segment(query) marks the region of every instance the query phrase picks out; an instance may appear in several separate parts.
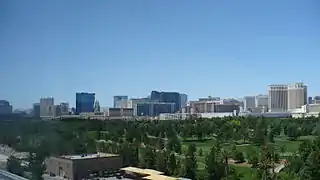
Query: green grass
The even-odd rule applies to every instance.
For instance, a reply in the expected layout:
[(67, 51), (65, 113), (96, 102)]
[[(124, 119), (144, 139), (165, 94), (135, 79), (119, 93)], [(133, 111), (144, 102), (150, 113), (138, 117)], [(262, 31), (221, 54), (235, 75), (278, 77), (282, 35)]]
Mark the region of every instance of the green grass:
[[(305, 136), (299, 137), (298, 141), (293, 141), (289, 140), (285, 137), (280, 136), (276, 138), (275, 137), (275, 142), (274, 144), (278, 152), (281, 153), (280, 148), (280, 147), (284, 147), (285, 152), (282, 156), (287, 156), (292, 154), (297, 151), (298, 151), (299, 147), (302, 142), (302, 140), (309, 139), (311, 140), (315, 138), (314, 136)], [(211, 148), (214, 144), (214, 140), (207, 139), (205, 140), (200, 141), (192, 140), (182, 141), (182, 147), (184, 151), (187, 149), (188, 145), (193, 144), (197, 145), (196, 146), (198, 151), (201, 148), (203, 152), (203, 156), (205, 156), (209, 152)], [(259, 151), (261, 147), (244, 144), (245, 145), (237, 145), (237, 149), (240, 151), (245, 153), (245, 155), (249, 153), (250, 153), (251, 149), (258, 151)], [(224, 144), (223, 147), (229, 150), (232, 146), (229, 144)], [(203, 163), (203, 158), (201, 160)], [(198, 152), (197, 151), (197, 154), (198, 156)]]
[(233, 167), (237, 170), (235, 171), (242, 177), (239, 179), (244, 180), (248, 180), (252, 179), (255, 173), (255, 170), (248, 167), (245, 167), (232, 165), (230, 166)]
[[(214, 144), (214, 140), (208, 139), (200, 141), (198, 141), (194, 139), (189, 139), (186, 141), (182, 141), (182, 146), (183, 152), (185, 152), (189, 144), (195, 144), (197, 148), (197, 160), (198, 170), (202, 172), (203, 171), (205, 170), (205, 157), (206, 155)], [(316, 137), (312, 136), (309, 136), (299, 137), (297, 141), (291, 141), (287, 138), (283, 136), (280, 136), (275, 138), (275, 142), (274, 144), (276, 148), (276, 150), (280, 153), (280, 147), (283, 146), (285, 150), (285, 154), (281, 154), (283, 157), (286, 156), (290, 156), (299, 149), (299, 146), (302, 142), (302, 140), (308, 139), (312, 140)], [(240, 180), (248, 180), (253, 179), (254, 173), (255, 175), (255, 170), (244, 166), (230, 165), (235, 168), (237, 173), (241, 176)], [(250, 152), (252, 148), (257, 151), (259, 152), (261, 147), (249, 145), (244, 144), (246, 145), (237, 145), (237, 149), (242, 152), (246, 155)], [(223, 147), (229, 150), (232, 146), (229, 144), (224, 144)], [(201, 148), (203, 152), (203, 156), (199, 157), (199, 149)]]

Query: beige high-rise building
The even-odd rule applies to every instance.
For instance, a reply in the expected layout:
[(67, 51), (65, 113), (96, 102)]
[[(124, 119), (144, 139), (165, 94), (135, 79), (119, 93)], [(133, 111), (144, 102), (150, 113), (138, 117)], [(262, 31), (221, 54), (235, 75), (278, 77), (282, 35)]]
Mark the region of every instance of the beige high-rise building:
[(54, 106), (54, 99), (53, 97), (50, 97), (46, 98), (41, 98), (40, 101), (40, 116), (50, 116), (51, 114), (52, 106)]
[(268, 103), (269, 111), (274, 112), (286, 112), (288, 109), (288, 85), (280, 84), (272, 84), (274, 85), (269, 85), (268, 90), (268, 97), (269, 95)]
[(302, 83), (294, 83), (296, 84), (292, 84), (288, 85), (288, 110), (292, 110), (300, 108), (304, 105), (307, 104), (307, 98), (308, 100), (307, 93), (307, 86)]

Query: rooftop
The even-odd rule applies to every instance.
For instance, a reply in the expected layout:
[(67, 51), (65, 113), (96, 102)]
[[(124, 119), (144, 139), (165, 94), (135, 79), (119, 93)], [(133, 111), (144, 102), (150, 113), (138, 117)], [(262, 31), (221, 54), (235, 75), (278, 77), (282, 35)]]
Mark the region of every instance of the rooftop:
[(159, 175), (164, 173), (162, 172), (151, 169), (144, 169), (133, 167), (124, 167), (126, 168), (122, 168), (121, 170), (130, 172), (144, 175)]
[(115, 154), (103, 153), (98, 153), (96, 154), (90, 154), (74, 155), (67, 155), (61, 156), (61, 157), (73, 160), (82, 159), (90, 159), (99, 158), (112, 157), (119, 156)]
[(154, 174), (146, 177), (143, 177), (143, 179), (150, 180), (178, 180), (178, 178), (171, 177), (163, 175), (158, 175)]

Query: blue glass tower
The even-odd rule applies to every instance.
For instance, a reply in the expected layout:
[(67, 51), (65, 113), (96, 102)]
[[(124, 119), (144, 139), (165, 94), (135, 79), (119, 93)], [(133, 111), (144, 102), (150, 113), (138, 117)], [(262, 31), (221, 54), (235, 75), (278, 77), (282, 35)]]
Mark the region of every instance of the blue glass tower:
[(174, 112), (176, 112), (180, 110), (181, 106), (181, 102), (180, 93), (176, 92), (164, 92), (152, 91), (151, 94), (150, 99), (154, 101), (156, 101), (168, 103), (174, 103), (175, 105)]
[(76, 93), (76, 114), (82, 113), (85, 112), (94, 112), (95, 93), (85, 93), (81, 92), (83, 93)]

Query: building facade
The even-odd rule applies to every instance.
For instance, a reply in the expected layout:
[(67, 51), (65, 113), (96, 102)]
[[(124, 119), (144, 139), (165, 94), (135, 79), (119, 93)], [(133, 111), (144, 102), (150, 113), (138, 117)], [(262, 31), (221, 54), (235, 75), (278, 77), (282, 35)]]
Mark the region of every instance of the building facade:
[(190, 113), (194, 114), (201, 113), (232, 113), (235, 111), (239, 111), (240, 109), (239, 105), (234, 103), (222, 103), (225, 102), (220, 100), (218, 101), (190, 101)]
[(148, 116), (153, 117), (158, 116), (162, 113), (174, 113), (175, 111), (175, 103), (169, 103), (153, 101), (149, 101), (151, 102), (145, 102), (137, 103), (133, 109), (134, 109), (134, 115), (139, 116)]
[(108, 108), (105, 113), (106, 113), (106, 116), (111, 117), (129, 117), (133, 116), (133, 108)]
[(316, 104), (320, 104), (320, 96), (315, 96), (313, 99), (313, 103)]
[(9, 102), (5, 100), (0, 100), (0, 115), (7, 114), (11, 114), (13, 111), (13, 109)]
[(100, 110), (100, 104), (98, 100), (96, 100), (94, 106), (94, 112), (97, 113), (95, 112), (100, 112), (101, 108)]
[(268, 107), (268, 95), (257, 95), (255, 98), (255, 102), (256, 108), (263, 108)]
[(128, 96), (114, 96), (113, 99), (113, 108), (127, 108)]
[(308, 100), (307, 91), (307, 86), (302, 83), (294, 83), (296, 84), (292, 84), (288, 85), (288, 110), (292, 110), (300, 108), (304, 105), (306, 105)]
[(52, 108), (54, 105), (54, 98), (52, 97), (49, 97), (45, 98), (41, 98), (40, 101), (40, 116), (43, 117), (47, 116), (51, 116), (52, 111), (51, 113)]
[(181, 100), (180, 105), (181, 103), (181, 108), (185, 108), (187, 106), (188, 98), (187, 94), (180, 94), (180, 102)]
[(269, 85), (268, 88), (268, 94), (269, 98), (268, 101), (268, 105), (269, 111), (274, 112), (286, 112), (288, 109), (288, 85), (280, 84), (275, 84), (273, 85)]
[(34, 103), (33, 106), (33, 117), (38, 118), (40, 117), (40, 103)]
[(81, 92), (83, 93), (76, 93), (76, 114), (78, 114), (88, 112), (92, 112), (94, 111), (95, 93), (87, 93)]
[(95, 173), (112, 171), (116, 171), (122, 168), (122, 160), (119, 155), (102, 153), (96, 153), (98, 154), (93, 154), (73, 155), (67, 156), (51, 157), (47, 159), (45, 163), (46, 165), (46, 172), (53, 175), (66, 179), (75, 180), (88, 179), (91, 173)]
[(69, 115), (69, 104), (67, 103), (60, 103), (61, 109), (61, 114), (64, 115)]
[(176, 92), (164, 92), (152, 91), (150, 96), (150, 100), (153, 101), (157, 101), (167, 103), (174, 103), (175, 105), (174, 113), (180, 111), (181, 107), (181, 104), (180, 93)]
[(253, 108), (254, 109), (256, 107), (255, 98), (255, 96), (245, 96), (244, 99), (244, 110), (247, 111), (251, 112)]

